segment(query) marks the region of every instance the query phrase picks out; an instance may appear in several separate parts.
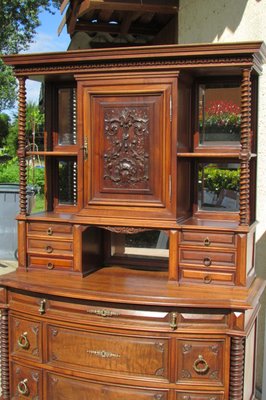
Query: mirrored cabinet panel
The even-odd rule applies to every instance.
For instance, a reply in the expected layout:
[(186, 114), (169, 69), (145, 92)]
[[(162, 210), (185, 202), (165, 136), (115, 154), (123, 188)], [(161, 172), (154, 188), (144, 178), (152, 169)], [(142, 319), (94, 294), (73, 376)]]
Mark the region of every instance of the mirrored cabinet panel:
[(241, 90), (240, 83), (236, 82), (222, 82), (215, 82), (201, 83), (198, 88), (198, 119), (199, 141), (199, 146), (209, 146), (218, 145), (227, 146), (238, 145), (240, 141), (241, 123)]
[(57, 189), (57, 205), (60, 206), (68, 205), (73, 206), (77, 205), (77, 163), (75, 158), (71, 157), (66, 157), (62, 158), (56, 160)]
[(59, 88), (58, 91), (58, 146), (64, 146), (75, 145), (77, 142), (77, 132), (76, 109), (76, 88)]
[(240, 176), (240, 164), (237, 162), (202, 162), (198, 164), (197, 172), (198, 176), (198, 206), (199, 210), (212, 211), (232, 211), (236, 212), (239, 211), (239, 198)]

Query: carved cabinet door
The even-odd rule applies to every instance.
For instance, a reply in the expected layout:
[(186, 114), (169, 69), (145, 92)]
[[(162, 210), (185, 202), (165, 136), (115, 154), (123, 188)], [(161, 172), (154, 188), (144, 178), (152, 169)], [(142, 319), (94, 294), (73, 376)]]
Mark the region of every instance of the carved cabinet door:
[(175, 173), (175, 163), (173, 159), (176, 141), (172, 121), (173, 98), (176, 98), (176, 78), (172, 76), (167, 77), (158, 77), (113, 78), (90, 82), (86, 81), (82, 83), (83, 100), (84, 140), (85, 146), (88, 150), (85, 157), (84, 170), (85, 181), (84, 186), (84, 194), (85, 208), (102, 210), (119, 206), (121, 210), (132, 206), (136, 210), (148, 210), (170, 215), (174, 212), (171, 198), (174, 190), (173, 177)]

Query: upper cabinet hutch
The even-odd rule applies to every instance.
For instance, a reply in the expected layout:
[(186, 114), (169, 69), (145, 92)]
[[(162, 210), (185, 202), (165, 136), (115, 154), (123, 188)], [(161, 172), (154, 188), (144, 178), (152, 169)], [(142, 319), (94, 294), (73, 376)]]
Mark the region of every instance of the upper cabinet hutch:
[[(266, 54), (262, 42), (232, 44), (174, 45), (81, 50), (58, 53), (5, 56), (4, 61), (13, 67), (19, 82), (19, 137), (20, 193), (18, 271), (1, 277), (1, 362), (3, 399), (84, 400), (255, 400), (256, 323), (264, 282), (255, 276), (255, 228), (258, 77)], [(41, 80), (46, 121), (42, 147), (35, 151), (28, 150), (25, 136), (26, 79)], [(41, 156), (45, 159), (46, 193), (45, 212), (27, 215), (27, 158)]]

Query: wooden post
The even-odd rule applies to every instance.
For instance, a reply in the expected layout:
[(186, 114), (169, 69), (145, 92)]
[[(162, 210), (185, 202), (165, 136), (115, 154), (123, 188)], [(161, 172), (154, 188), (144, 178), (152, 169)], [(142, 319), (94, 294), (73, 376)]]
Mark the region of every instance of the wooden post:
[(20, 186), (20, 214), (26, 216), (27, 212), (27, 176), (26, 155), (26, 149), (25, 151), (26, 143), (26, 89), (25, 85), (26, 79), (25, 77), (19, 77), (19, 107), (18, 130), (18, 152), (19, 164)]

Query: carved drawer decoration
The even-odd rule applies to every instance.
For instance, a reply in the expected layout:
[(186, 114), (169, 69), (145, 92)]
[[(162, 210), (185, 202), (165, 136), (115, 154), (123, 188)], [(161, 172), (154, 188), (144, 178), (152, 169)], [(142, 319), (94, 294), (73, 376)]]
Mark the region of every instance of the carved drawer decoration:
[(159, 381), (168, 380), (168, 340), (159, 338), (150, 338), (113, 335), (83, 331), (79, 331), (53, 326), (48, 326), (48, 362), (53, 364), (65, 366), (67, 364), (73, 368), (93, 370), (93, 371), (123, 374), (144, 379), (148, 377)]
[(168, 400), (168, 391), (166, 390), (145, 389), (128, 387), (124, 386), (112, 385), (105, 383), (104, 384), (88, 381), (65, 377), (50, 373), (47, 373), (47, 399), (54, 399), (61, 398), (65, 400), (81, 399), (84, 400)]
[(182, 392), (184, 393), (177, 393), (177, 395), (176, 400), (224, 400), (224, 395), (222, 394), (213, 393), (209, 392), (196, 392), (186, 393)]
[(11, 394), (10, 399), (13, 400), (29, 399), (34, 400), (42, 400), (42, 371), (36, 368), (30, 368), (16, 363), (12, 363), (11, 366), (12, 379), (11, 384)]
[(40, 323), (35, 321), (27, 320), (10, 316), (10, 346), (11, 354), (26, 359), (35, 360), (41, 362), (42, 360), (42, 327)]
[(225, 374), (225, 351), (226, 343), (225, 339), (218, 339), (214, 340), (208, 339), (195, 339), (190, 338), (186, 339), (177, 339), (177, 372), (176, 379), (177, 383), (182, 383), (189, 382), (189, 384), (220, 386), (224, 386)]

